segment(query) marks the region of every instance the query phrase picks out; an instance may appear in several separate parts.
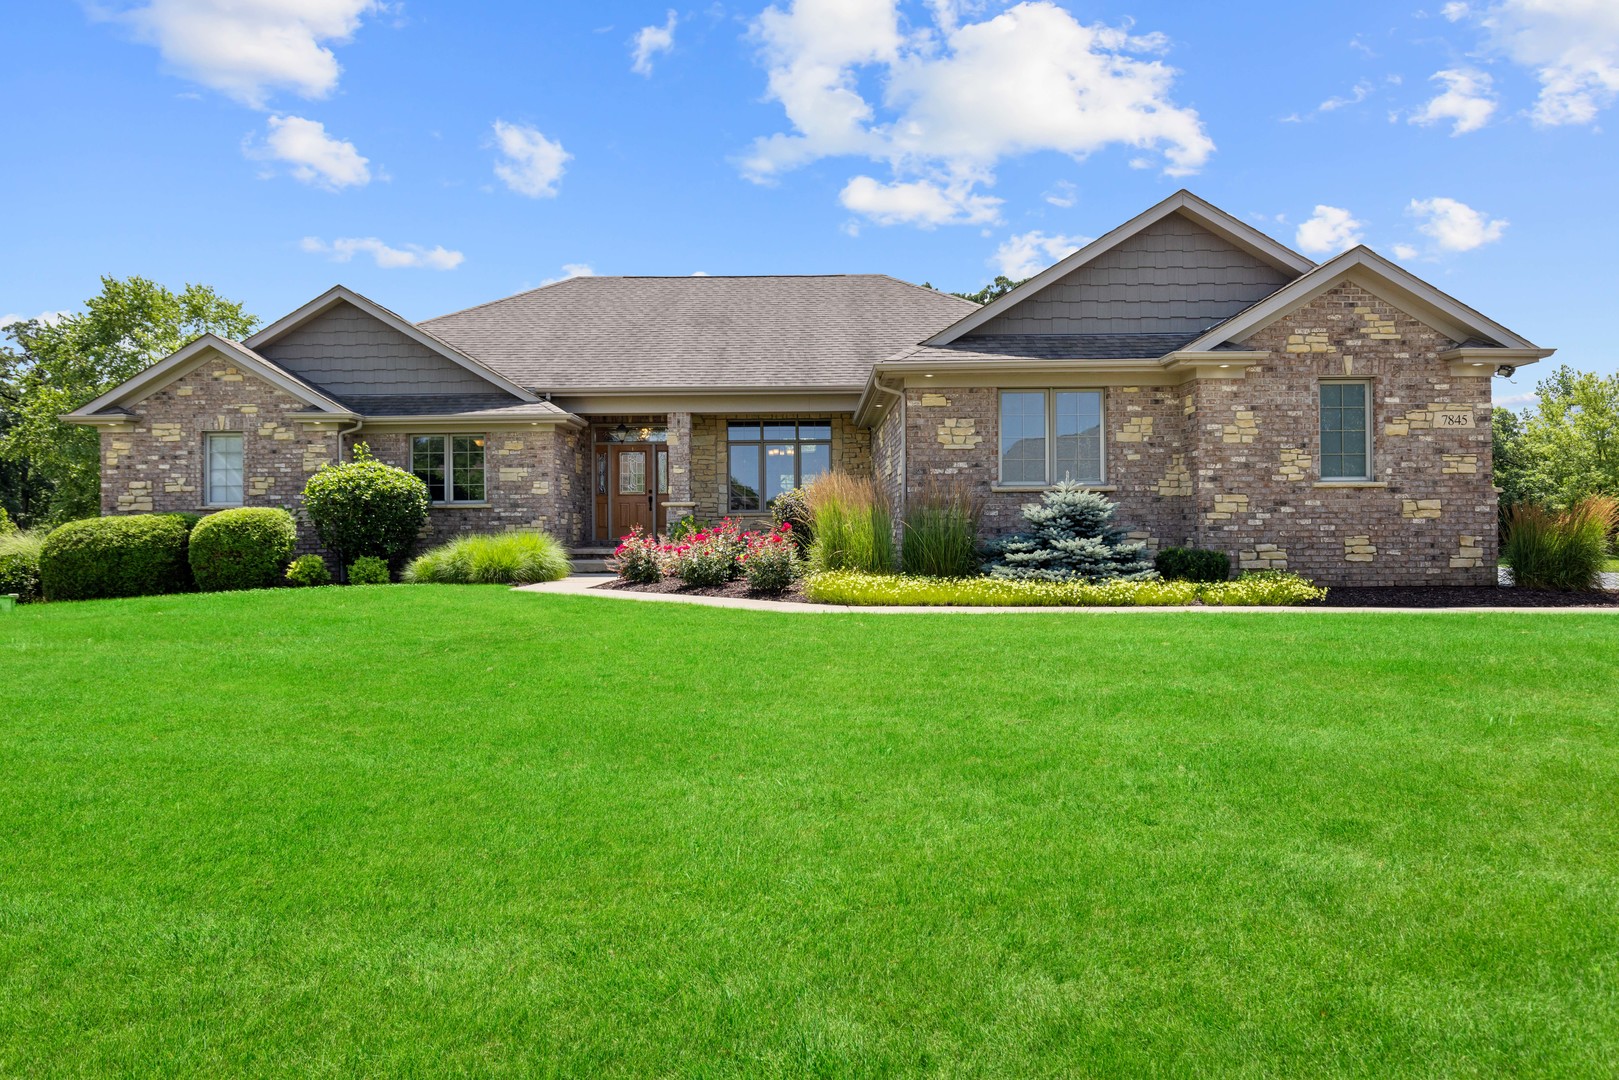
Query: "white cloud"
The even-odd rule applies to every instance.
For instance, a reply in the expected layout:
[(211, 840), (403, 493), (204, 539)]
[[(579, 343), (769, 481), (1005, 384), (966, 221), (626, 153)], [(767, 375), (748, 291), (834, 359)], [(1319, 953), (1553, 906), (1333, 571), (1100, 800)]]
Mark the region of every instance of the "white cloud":
[(869, 176), (860, 175), (851, 179), (840, 193), (840, 201), (845, 208), (863, 215), (881, 225), (912, 224), (927, 228), (945, 224), (988, 224), (998, 220), (1001, 199), (972, 193), (972, 181), (938, 183), (933, 180), (897, 181), (885, 184)]
[(1070, 208), (1077, 204), (1078, 199), (1077, 186), (1070, 181), (1060, 180), (1055, 183), (1052, 190), (1046, 193), (1043, 197), (1046, 202), (1060, 208)]
[(1397, 243), (1393, 248), (1396, 258), (1403, 260), (1411, 260), (1416, 258), (1420, 253), (1419, 249), (1412, 245), (1401, 243)]
[(674, 33), (677, 23), (677, 13), (673, 10), (668, 10), (666, 23), (662, 26), (651, 25), (641, 28), (635, 36), (632, 69), (635, 73), (650, 77), (653, 71), (652, 59), (657, 54), (671, 51), (674, 43)]
[(1312, 216), (1297, 227), (1296, 234), (1296, 243), (1302, 251), (1315, 255), (1333, 255), (1359, 244), (1362, 239), (1363, 222), (1356, 220), (1348, 210), (1325, 205), (1316, 205)]
[(541, 287), (562, 281), (580, 277), (589, 277), (596, 276), (596, 272), (590, 265), (583, 263), (568, 263), (561, 267), (562, 273), (558, 276), (547, 278), (541, 282)]
[(1443, 17), (1452, 22), (1459, 21), (1470, 14), (1470, 5), (1460, 0), (1452, 0), (1452, 2), (1445, 3), (1440, 11)]
[(1426, 103), (1422, 110), (1410, 116), (1410, 123), (1425, 125), (1446, 121), (1452, 122), (1452, 136), (1477, 130), (1486, 124), (1497, 108), (1497, 102), (1493, 93), (1493, 81), (1488, 74), (1472, 69), (1449, 69), (1436, 72), (1430, 80), (1441, 82), (1445, 87), (1444, 91)]
[(1509, 223), (1503, 219), (1492, 219), (1465, 204), (1453, 199), (1440, 197), (1424, 200), (1412, 200), (1407, 212), (1418, 220), (1418, 231), (1431, 238), (1441, 252), (1466, 252), (1500, 239)]
[(924, 224), (988, 221), (974, 188), (991, 183), (1001, 158), (1052, 149), (1079, 158), (1114, 145), (1155, 154), (1171, 176), (1195, 172), (1215, 149), (1195, 111), (1175, 104), (1171, 95), (1175, 72), (1154, 56), (1168, 44), (1161, 34), (1135, 35), (1125, 28), (1083, 24), (1050, 0), (1028, 0), (983, 21), (965, 22), (981, 5), (940, 0), (930, 3), (933, 25), (911, 33), (902, 27), (896, 0), (792, 0), (786, 8), (769, 6), (752, 25), (768, 75), (768, 96), (782, 105), (792, 129), (756, 140), (740, 164), (745, 176), (764, 183), (810, 161), (836, 156), (858, 156), (885, 163), (893, 170), (891, 184), (865, 178), (854, 194), (878, 197), (883, 206), (900, 197), (937, 203), (940, 192), (963, 209), (945, 216), (938, 210), (898, 218)]
[(309, 253), (327, 255), (332, 261), (347, 263), (357, 255), (368, 254), (373, 258), (376, 266), (383, 269), (416, 268), (453, 270), (465, 260), (461, 252), (448, 250), (440, 245), (430, 249), (415, 245), (406, 245), (401, 248), (392, 247), (375, 237), (361, 238), (338, 238), (328, 243), (316, 237), (305, 237), (300, 244), (302, 250)]
[(348, 42), (366, 15), (384, 10), (379, 0), (149, 0), (140, 6), (101, 15), (129, 25), (140, 40), (155, 45), (166, 63), (182, 75), (254, 108), (263, 108), (273, 91), (285, 89), (307, 98), (325, 97), (337, 86), (341, 68), (328, 45)]
[(1318, 111), (1325, 112), (1335, 111), (1339, 109), (1361, 103), (1371, 94), (1374, 88), (1372, 84), (1365, 80), (1358, 81), (1348, 95), (1332, 97), (1322, 102), (1318, 107)]
[(372, 178), (368, 159), (360, 155), (352, 143), (329, 135), (322, 123), (298, 117), (271, 115), (267, 121), (268, 131), (263, 146), (249, 145), (245, 148), (248, 157), (281, 161), (291, 166), (292, 175), (300, 181), (333, 190), (368, 184)]
[(1590, 123), (1619, 97), (1619, 5), (1610, 0), (1505, 0), (1479, 10), (1465, 5), (1447, 5), (1446, 16), (1455, 20), (1472, 19), (1484, 30), (1493, 49), (1534, 72), (1541, 88), (1531, 116), (1538, 125), (1552, 126)]
[(1036, 230), (1010, 237), (999, 245), (989, 262), (1003, 275), (1014, 280), (1022, 280), (1030, 277), (1089, 243), (1092, 238), (1080, 236), (1050, 235)]
[(27, 322), (31, 318), (45, 325), (56, 325), (73, 313), (65, 310), (42, 311), (32, 317), (14, 313), (0, 315), (0, 331), (14, 323)]
[(513, 191), (529, 197), (554, 197), (566, 164), (572, 157), (559, 142), (548, 139), (534, 127), (495, 120), (493, 129), (498, 147), (504, 158), (495, 164), (494, 173)]

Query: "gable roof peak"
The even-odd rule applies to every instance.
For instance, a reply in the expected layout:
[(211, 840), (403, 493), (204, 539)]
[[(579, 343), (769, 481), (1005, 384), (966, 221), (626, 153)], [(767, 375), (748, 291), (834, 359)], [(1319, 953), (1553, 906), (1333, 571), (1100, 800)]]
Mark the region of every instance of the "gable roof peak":
[(1317, 264), (1249, 224), (1189, 191), (1184, 187), (1035, 275), (1013, 290), (978, 309), (921, 344), (934, 347), (946, 345), (1018, 305), (1176, 213), (1295, 279), (1314, 270)]
[(342, 284), (337, 284), (292, 312), (261, 329), (242, 343), (252, 351), (269, 344), (341, 303), (347, 303), (394, 330), (499, 388), (529, 403), (541, 400), (534, 393), (428, 331), (378, 303)]

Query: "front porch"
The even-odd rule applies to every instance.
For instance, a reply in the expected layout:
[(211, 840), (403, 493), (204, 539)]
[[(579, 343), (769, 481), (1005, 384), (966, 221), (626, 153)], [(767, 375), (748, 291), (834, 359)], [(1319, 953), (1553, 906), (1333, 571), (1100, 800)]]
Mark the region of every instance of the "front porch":
[(710, 412), (680, 411), (584, 416), (589, 425), (590, 455), (589, 523), (574, 552), (576, 559), (592, 563), (610, 554), (618, 539), (634, 529), (661, 533), (687, 515), (709, 523), (729, 516), (751, 525), (768, 521), (770, 499), (833, 468), (863, 476), (871, 472), (870, 433), (854, 425), (850, 412), (756, 413), (729, 410)]

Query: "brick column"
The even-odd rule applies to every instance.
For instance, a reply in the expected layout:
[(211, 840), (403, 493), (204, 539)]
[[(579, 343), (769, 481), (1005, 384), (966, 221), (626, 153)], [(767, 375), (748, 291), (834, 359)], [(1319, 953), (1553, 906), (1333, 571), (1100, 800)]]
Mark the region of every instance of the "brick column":
[(692, 497), (692, 418), (690, 412), (669, 412), (666, 420), (669, 473), (669, 493), (666, 505), (668, 521), (672, 523), (694, 512), (695, 503)]

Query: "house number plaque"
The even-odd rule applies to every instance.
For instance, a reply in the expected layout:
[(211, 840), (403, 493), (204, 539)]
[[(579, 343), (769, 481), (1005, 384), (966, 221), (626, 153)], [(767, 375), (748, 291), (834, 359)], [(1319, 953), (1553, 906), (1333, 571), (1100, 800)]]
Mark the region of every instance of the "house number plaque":
[(1439, 411), (1434, 414), (1434, 428), (1439, 429), (1470, 429), (1474, 427), (1474, 413), (1472, 409), (1453, 411)]

